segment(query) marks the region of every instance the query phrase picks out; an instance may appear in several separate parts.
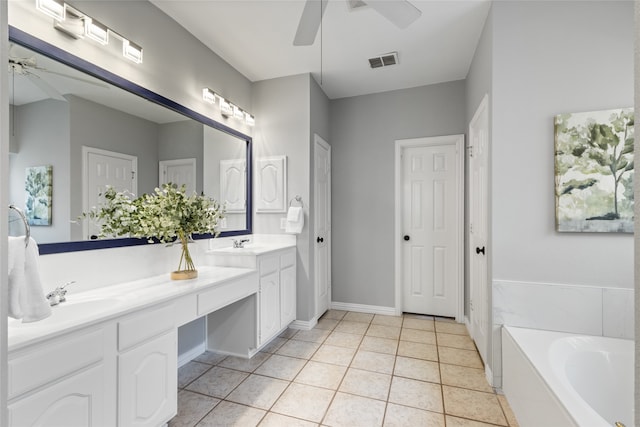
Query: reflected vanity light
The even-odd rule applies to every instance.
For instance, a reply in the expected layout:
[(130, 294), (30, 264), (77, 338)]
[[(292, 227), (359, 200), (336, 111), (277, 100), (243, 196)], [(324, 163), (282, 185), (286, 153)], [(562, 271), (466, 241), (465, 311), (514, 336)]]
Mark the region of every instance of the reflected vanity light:
[(66, 10), (64, 2), (60, 0), (36, 0), (36, 8), (47, 15), (59, 21), (64, 21), (66, 14)]
[(123, 38), (123, 56), (128, 59), (136, 63), (142, 63), (143, 57), (143, 51), (141, 47), (134, 43), (128, 40)]
[(249, 126), (255, 126), (255, 117), (227, 100), (209, 88), (206, 87), (202, 89), (202, 96), (204, 101), (211, 104), (215, 104), (217, 99), (219, 106), (221, 115), (225, 117), (233, 117), (244, 122)]
[[(108, 45), (110, 36), (114, 36), (122, 41), (122, 52), (124, 57), (138, 64), (142, 63), (143, 57), (143, 49), (138, 45), (130, 41), (98, 21), (83, 13), (70, 5), (65, 3), (61, 0), (36, 0), (36, 8), (45, 14), (54, 18), (54, 28), (76, 39), (80, 39), (85, 36), (103, 45)], [(83, 31), (77, 28), (79, 23), (83, 23), (84, 29)], [(69, 22), (67, 22), (67, 16), (69, 16)]]

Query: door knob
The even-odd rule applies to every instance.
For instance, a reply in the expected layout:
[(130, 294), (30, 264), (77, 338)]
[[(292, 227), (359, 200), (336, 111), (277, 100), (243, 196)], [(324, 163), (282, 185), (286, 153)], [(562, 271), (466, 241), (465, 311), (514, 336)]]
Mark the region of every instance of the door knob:
[(476, 254), (478, 254), (482, 253), (484, 256), (485, 252), (485, 247), (483, 246), (482, 248), (476, 247)]
[(317, 237), (317, 243), (322, 243), (324, 240), (322, 237)]
[(410, 240), (410, 236), (409, 235), (405, 235), (404, 238), (405, 241), (409, 241)]

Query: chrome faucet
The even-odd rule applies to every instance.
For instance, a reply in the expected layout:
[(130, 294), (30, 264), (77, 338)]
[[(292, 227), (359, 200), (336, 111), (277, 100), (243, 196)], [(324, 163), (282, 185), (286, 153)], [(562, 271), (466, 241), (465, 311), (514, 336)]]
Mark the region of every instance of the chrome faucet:
[(55, 289), (47, 294), (45, 298), (49, 301), (50, 306), (54, 306), (66, 301), (66, 294), (67, 292), (66, 287), (76, 282), (74, 281), (70, 281), (61, 286), (56, 287)]
[(244, 248), (244, 244), (251, 241), (248, 239), (235, 240), (234, 238), (233, 243), (233, 247), (236, 248)]

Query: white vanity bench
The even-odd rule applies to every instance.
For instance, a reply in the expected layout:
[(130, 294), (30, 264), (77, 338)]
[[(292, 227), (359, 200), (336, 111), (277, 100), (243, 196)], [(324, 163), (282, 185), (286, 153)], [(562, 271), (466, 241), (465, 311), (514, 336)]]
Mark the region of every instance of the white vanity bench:
[(179, 327), (203, 316), (207, 318), (207, 349), (250, 358), (294, 320), (296, 315), (296, 249), (294, 245), (250, 246), (243, 249), (215, 249), (208, 251), (209, 263), (218, 265), (199, 268), (199, 278), (186, 281), (170, 281), (168, 274), (97, 289), (67, 296), (67, 301), (53, 308), (52, 316), (39, 322), (25, 324), (10, 318), (8, 332), (8, 409), (10, 426), (40, 425), (159, 426), (169, 421), (177, 412), (177, 331)]

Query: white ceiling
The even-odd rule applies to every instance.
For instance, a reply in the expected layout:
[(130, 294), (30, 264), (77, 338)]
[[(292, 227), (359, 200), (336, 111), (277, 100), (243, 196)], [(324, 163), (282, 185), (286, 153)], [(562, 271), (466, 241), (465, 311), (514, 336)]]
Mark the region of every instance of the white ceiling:
[[(159, 8), (176, 21), (250, 80), (256, 81), (311, 72), (329, 98), (333, 99), (465, 79), (490, 6), (490, 0), (411, 0), (412, 4), (422, 11), (420, 18), (404, 30), (399, 29), (368, 6), (351, 11), (346, 0), (329, 0), (323, 17), (322, 38), (319, 33), (313, 46), (293, 46), (293, 40), (304, 5), (304, 0), (150, 0)], [(368, 58), (398, 51), (399, 65), (375, 69), (369, 67)]]

